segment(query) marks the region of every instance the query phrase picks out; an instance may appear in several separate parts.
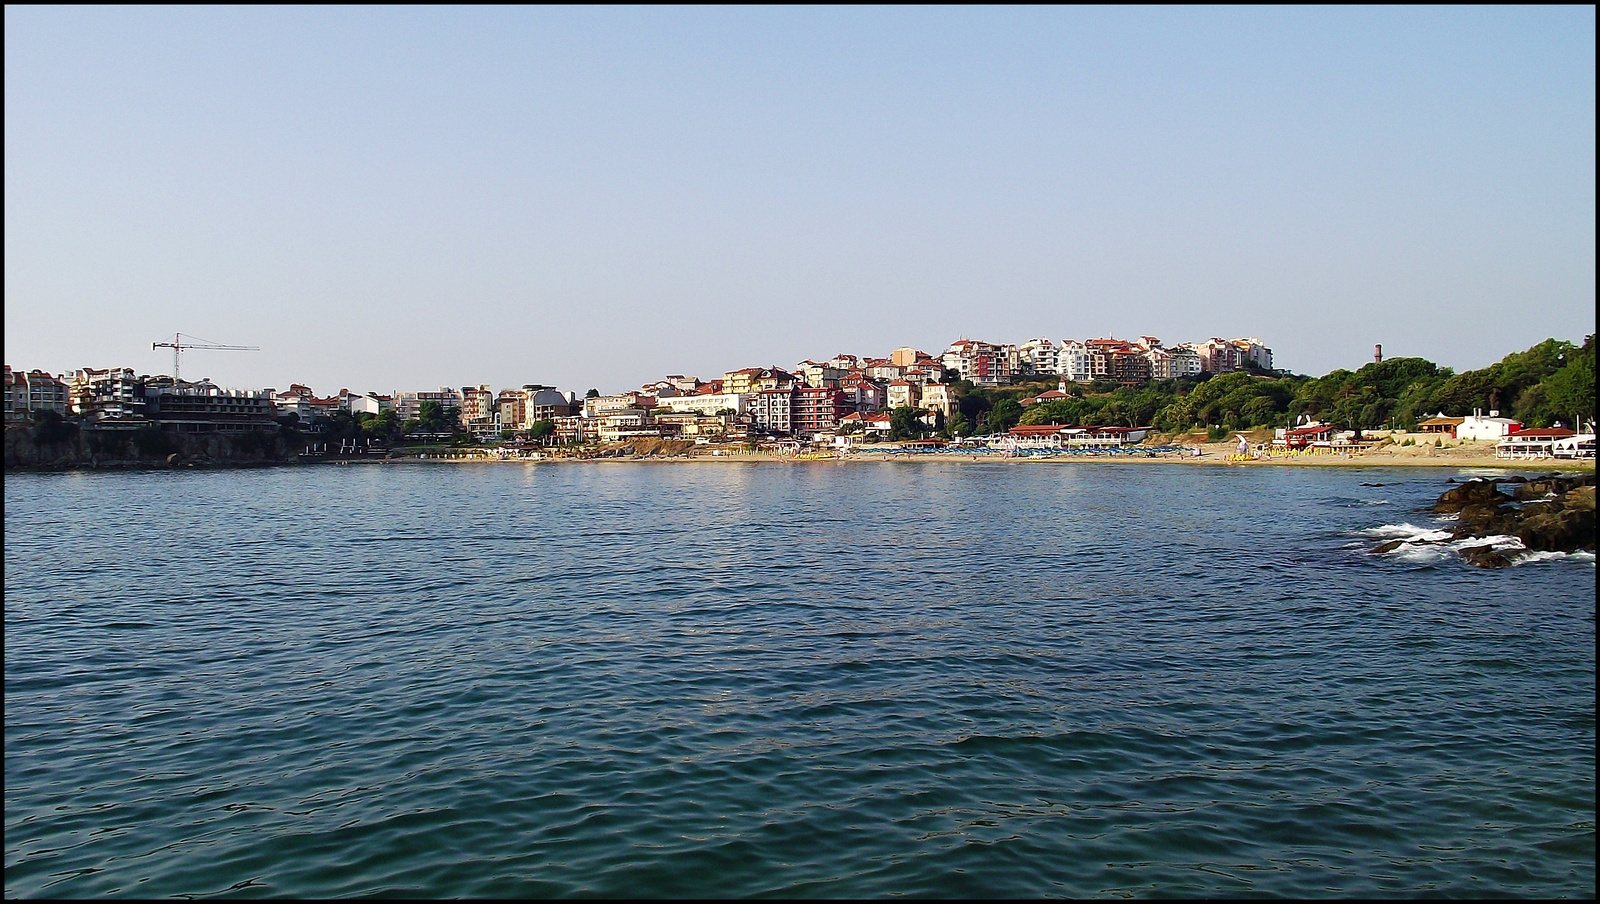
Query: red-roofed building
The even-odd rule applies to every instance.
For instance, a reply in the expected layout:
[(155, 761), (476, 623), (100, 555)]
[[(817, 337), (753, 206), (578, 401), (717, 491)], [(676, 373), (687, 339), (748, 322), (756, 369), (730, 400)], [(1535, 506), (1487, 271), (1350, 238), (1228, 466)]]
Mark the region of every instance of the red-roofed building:
[(1512, 434), (1496, 443), (1495, 450), (1497, 458), (1527, 459), (1532, 458), (1536, 459), (1553, 457), (1556, 441), (1567, 439), (1576, 435), (1573, 430), (1562, 428), (1526, 428)]

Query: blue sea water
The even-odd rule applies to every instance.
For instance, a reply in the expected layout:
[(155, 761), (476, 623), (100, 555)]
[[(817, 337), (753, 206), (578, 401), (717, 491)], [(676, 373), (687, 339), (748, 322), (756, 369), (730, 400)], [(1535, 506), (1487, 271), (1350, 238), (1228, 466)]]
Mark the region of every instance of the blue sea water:
[(5, 890), (7, 897), (164, 896), (1352, 896), (1595, 896), (1595, 558), (1551, 557), (1499, 571), (1473, 570), (1444, 549), (1374, 557), (1375, 538), (1438, 526), (1424, 510), (1456, 472), (1427, 469), (1225, 468), (1116, 464), (398, 464), (202, 472), (8, 474), (5, 479)]

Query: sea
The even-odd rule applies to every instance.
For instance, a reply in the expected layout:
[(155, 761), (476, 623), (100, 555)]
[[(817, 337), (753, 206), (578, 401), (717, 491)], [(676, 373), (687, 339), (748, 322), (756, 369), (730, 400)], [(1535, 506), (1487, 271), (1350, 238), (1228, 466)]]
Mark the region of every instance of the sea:
[(1428, 505), (1466, 471), (1426, 468), (1208, 467), (1171, 464), (954, 462), (929, 459), (878, 463), (399, 463), (191, 471), (7, 473), (4, 502), (5, 897), (666, 897), (1595, 896), (1595, 556), (1541, 555), (1500, 571), (1468, 567), (1447, 543), (1371, 553), (1387, 537), (1442, 537)]

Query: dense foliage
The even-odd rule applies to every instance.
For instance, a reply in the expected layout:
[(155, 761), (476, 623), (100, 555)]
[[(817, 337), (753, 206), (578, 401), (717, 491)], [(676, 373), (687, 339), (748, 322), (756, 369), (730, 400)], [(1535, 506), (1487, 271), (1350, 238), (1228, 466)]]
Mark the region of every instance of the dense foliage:
[(1027, 382), (999, 388), (978, 387), (964, 380), (956, 384), (961, 414), (951, 419), (949, 432), (999, 432), (1018, 424), (1150, 426), (1170, 432), (1202, 428), (1286, 427), (1304, 416), (1348, 429), (1411, 428), (1434, 415), (1463, 416), (1476, 410), (1496, 410), (1529, 426), (1570, 425), (1595, 418), (1595, 355), (1593, 334), (1580, 346), (1552, 338), (1483, 369), (1458, 373), (1420, 358), (1394, 358), (1352, 371), (1340, 369), (1319, 378), (1248, 371), (1153, 382), (1138, 386), (1068, 384), (1067, 397), (1039, 401), (1025, 407), (1020, 402), (1057, 388), (1053, 382)]

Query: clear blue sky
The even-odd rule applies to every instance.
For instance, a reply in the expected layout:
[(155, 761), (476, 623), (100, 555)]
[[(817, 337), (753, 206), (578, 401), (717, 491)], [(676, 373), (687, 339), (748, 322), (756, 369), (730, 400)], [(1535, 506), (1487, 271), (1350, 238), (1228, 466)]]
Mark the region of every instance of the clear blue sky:
[(616, 392), (670, 372), (713, 377), (728, 369), (913, 345), (935, 353), (963, 335), (995, 342), (1151, 334), (1170, 342), (1255, 334), (1274, 348), (1278, 365), (1313, 375), (1370, 361), (1372, 346), (1472, 369), (1551, 336), (1579, 342), (1595, 325), (1595, 8), (1450, 9), (766, 9), (68, 9), (5, 7), (5, 360), (16, 368), (133, 367), (144, 374), (170, 371), (170, 355), (149, 345), (177, 331), (264, 350), (187, 354), (184, 374), (242, 388), (307, 383), (320, 393), (536, 382)]

